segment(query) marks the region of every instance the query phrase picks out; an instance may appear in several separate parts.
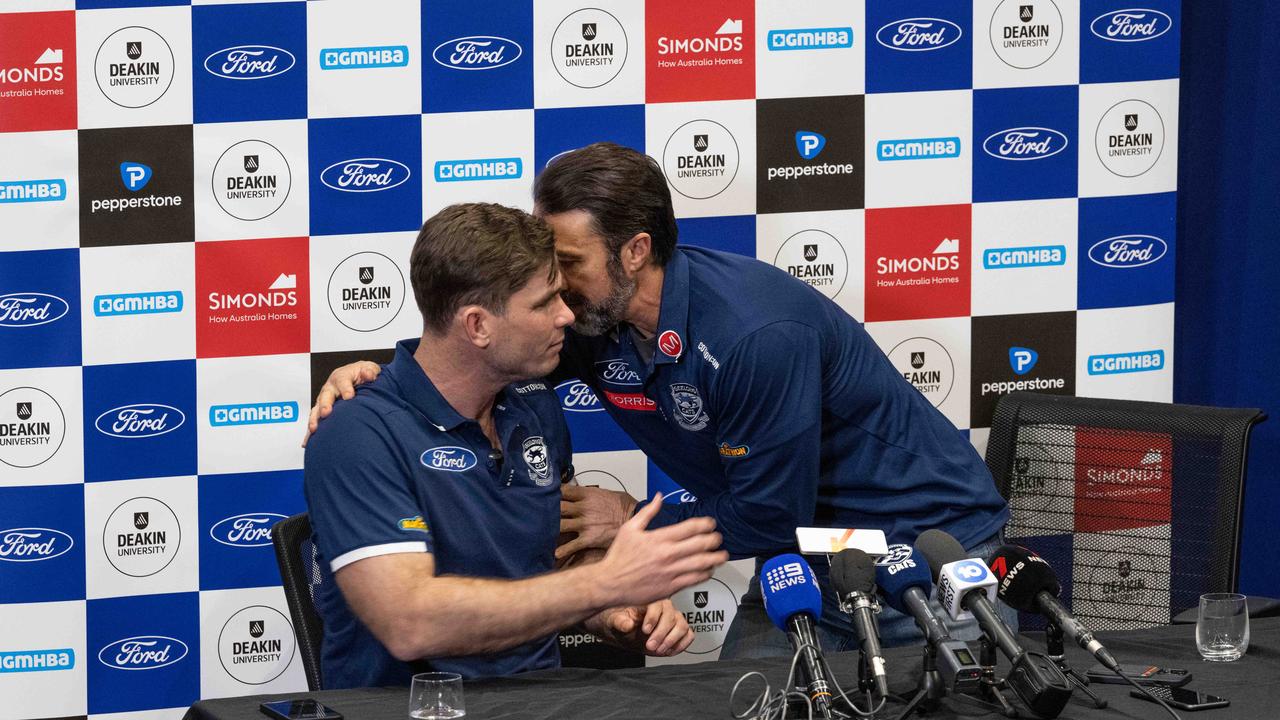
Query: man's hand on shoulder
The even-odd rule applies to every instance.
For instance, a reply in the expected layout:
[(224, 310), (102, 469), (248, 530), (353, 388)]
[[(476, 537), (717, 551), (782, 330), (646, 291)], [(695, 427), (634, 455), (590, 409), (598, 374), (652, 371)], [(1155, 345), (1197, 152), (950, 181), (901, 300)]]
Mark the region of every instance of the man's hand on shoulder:
[(317, 429), (319, 422), (330, 414), (334, 405), (338, 399), (348, 400), (355, 396), (355, 386), (376, 380), (382, 368), (376, 363), (369, 361), (358, 361), (338, 368), (332, 372), (320, 390), (313, 406), (310, 411), (307, 428), (302, 443), (304, 448), (311, 435)]
[(599, 618), (601, 627), (587, 627), (594, 632), (598, 632), (606, 642), (652, 656), (665, 657), (676, 655), (687, 649), (695, 637), (684, 616), (677, 610), (668, 598), (642, 606), (635, 606), (615, 608), (605, 611)]

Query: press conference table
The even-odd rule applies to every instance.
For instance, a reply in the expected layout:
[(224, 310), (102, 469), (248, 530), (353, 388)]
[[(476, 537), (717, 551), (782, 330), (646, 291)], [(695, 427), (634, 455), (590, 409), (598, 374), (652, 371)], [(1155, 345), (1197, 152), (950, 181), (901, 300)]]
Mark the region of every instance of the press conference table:
[[(467, 682), (464, 688), (468, 719), (544, 719), (731, 718), (727, 700), (734, 683), (745, 671), (762, 670), (775, 687), (785, 678), (787, 660), (773, 659), (729, 661), (618, 670), (564, 669), (531, 673), (511, 678)], [(1271, 720), (1280, 717), (1280, 618), (1252, 620), (1252, 641), (1246, 657), (1234, 663), (1211, 663), (1200, 660), (1194, 645), (1194, 624), (1141, 630), (1101, 633), (1100, 638), (1128, 668), (1156, 664), (1189, 669), (1195, 678), (1186, 686), (1222, 696), (1232, 701), (1228, 708), (1180, 713), (1185, 720)], [(349, 720), (402, 720), (407, 717), (408, 688), (394, 687), (205, 700), (192, 705), (184, 720), (261, 720), (258, 703), (270, 699), (310, 696), (341, 712)], [(1129, 697), (1129, 685), (1090, 685), (1110, 706), (1099, 710), (1078, 690), (1060, 717), (1075, 720), (1170, 718), (1160, 706)], [(920, 673), (919, 648), (892, 648), (885, 652), (894, 693), (910, 694)], [(928, 718), (1002, 717), (973, 703), (948, 698)], [(856, 653), (836, 653), (827, 657), (845, 691), (856, 688)], [(1074, 647), (1068, 647), (1068, 660), (1081, 674), (1093, 664), (1091, 657)], [(1025, 647), (1043, 650), (1040, 632), (1023, 638)], [(890, 702), (877, 717), (895, 718), (903, 706)]]

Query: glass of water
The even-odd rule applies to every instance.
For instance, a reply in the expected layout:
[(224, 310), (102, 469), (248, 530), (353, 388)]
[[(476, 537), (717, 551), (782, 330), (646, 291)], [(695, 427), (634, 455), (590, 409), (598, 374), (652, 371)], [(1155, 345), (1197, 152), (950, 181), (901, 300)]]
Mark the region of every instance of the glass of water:
[(1236, 593), (1209, 593), (1201, 596), (1196, 631), (1197, 650), (1206, 661), (1227, 662), (1239, 659), (1247, 650), (1250, 638), (1249, 620), (1245, 595)]
[(429, 672), (414, 675), (412, 679), (409, 709), (409, 716), (417, 720), (445, 720), (464, 717), (465, 713), (462, 680), (461, 674), (446, 672)]

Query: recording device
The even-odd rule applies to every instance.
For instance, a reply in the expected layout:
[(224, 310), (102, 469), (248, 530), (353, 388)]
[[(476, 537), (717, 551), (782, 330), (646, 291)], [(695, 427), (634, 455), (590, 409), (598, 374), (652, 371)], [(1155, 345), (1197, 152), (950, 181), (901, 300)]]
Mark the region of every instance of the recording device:
[(929, 644), (935, 651), (938, 670), (947, 690), (964, 692), (977, 688), (982, 670), (966, 643), (952, 638), (942, 620), (937, 617), (929, 603), (932, 582), (929, 570), (923, 557), (910, 545), (893, 545), (876, 566), (876, 583), (886, 604), (899, 612), (913, 617)]
[(874, 557), (883, 556), (887, 551), (886, 536), (882, 530), (876, 529), (826, 528), (804, 527), (797, 527), (796, 532), (797, 544), (801, 553), (825, 555), (835, 554), (847, 548), (856, 548)]
[(1064, 635), (1092, 654), (1102, 665), (1114, 671), (1120, 666), (1112, 655), (1075, 616), (1057, 600), (1061, 587), (1055, 573), (1045, 560), (1031, 550), (1013, 545), (1003, 545), (992, 555), (990, 566), (999, 579), (997, 596), (1013, 609), (1041, 614), (1062, 631)]
[(813, 570), (801, 556), (789, 553), (773, 557), (764, 564), (760, 572), (760, 582), (766, 612), (776, 627), (786, 632), (794, 648), (798, 651), (807, 644), (813, 647), (803, 649), (798, 667), (799, 683), (817, 711), (824, 718), (831, 718), (831, 691), (820, 657), (821, 647), (816, 632), (815, 620), (821, 617), (822, 597)]
[(1022, 648), (995, 610), (996, 580), (983, 561), (966, 557), (964, 549), (953, 537), (939, 530), (927, 530), (917, 540), (917, 547), (927, 560), (938, 587), (938, 599), (951, 617), (958, 620), (974, 617), (986, 636), (1013, 664), (1005, 681), (1023, 703), (1037, 715), (1053, 718), (1059, 714), (1070, 697), (1072, 690), (1066, 677), (1051, 659), (1040, 653), (1031, 653)]
[(1092, 682), (1104, 684), (1128, 684), (1127, 678), (1139, 685), (1161, 685), (1171, 687), (1179, 687), (1189, 682), (1193, 676), (1191, 672), (1185, 669), (1177, 668), (1164, 668), (1157, 666), (1150, 666), (1135, 670), (1121, 669), (1121, 674), (1116, 674), (1111, 670), (1101, 665), (1095, 665), (1087, 671), (1087, 678)]
[(287, 700), (261, 703), (259, 707), (261, 712), (278, 720), (343, 720), (343, 716), (339, 713), (313, 699), (293, 699)]
[(831, 563), (831, 581), (842, 608), (852, 619), (864, 658), (868, 666), (877, 691), (882, 698), (888, 696), (889, 692), (884, 659), (878, 636), (878, 627), (874, 615), (880, 611), (876, 599), (876, 570), (872, 558), (860, 549), (849, 548), (837, 552)]
[[(1145, 689), (1171, 706), (1180, 709), (1191, 711), (1206, 709), (1226, 707), (1230, 704), (1228, 700), (1222, 697), (1185, 688), (1154, 685)], [(1130, 696), (1151, 702), (1156, 702), (1152, 698), (1137, 690), (1130, 690)]]

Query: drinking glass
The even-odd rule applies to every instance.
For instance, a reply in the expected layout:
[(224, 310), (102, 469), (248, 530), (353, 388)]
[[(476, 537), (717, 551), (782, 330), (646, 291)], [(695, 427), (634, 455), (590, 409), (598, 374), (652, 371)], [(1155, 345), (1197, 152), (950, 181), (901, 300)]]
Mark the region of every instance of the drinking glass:
[(1201, 595), (1196, 630), (1196, 641), (1199, 652), (1206, 661), (1227, 662), (1237, 660), (1247, 651), (1250, 635), (1246, 596), (1238, 593), (1211, 593)]
[(417, 720), (447, 720), (466, 716), (461, 675), (457, 673), (443, 672), (429, 672), (414, 675), (412, 679), (409, 708), (409, 716)]

